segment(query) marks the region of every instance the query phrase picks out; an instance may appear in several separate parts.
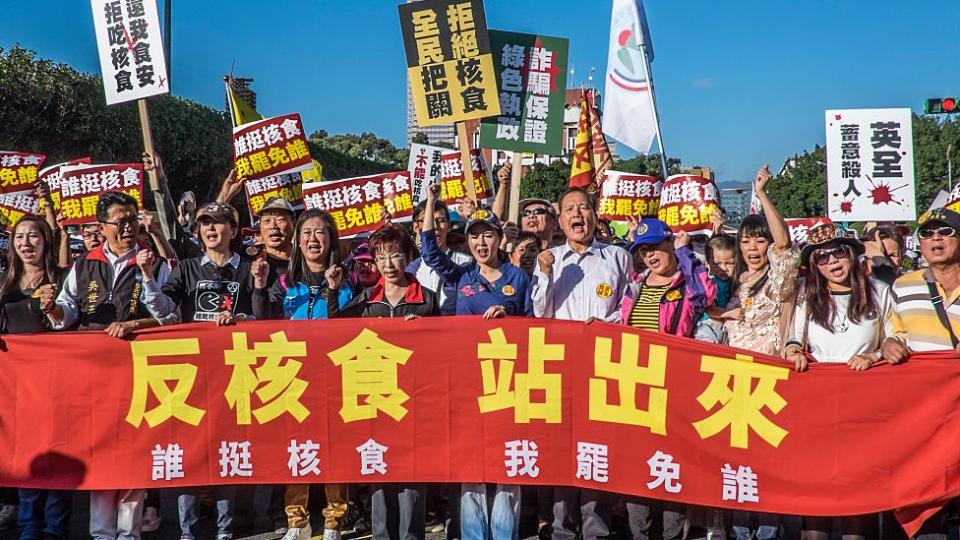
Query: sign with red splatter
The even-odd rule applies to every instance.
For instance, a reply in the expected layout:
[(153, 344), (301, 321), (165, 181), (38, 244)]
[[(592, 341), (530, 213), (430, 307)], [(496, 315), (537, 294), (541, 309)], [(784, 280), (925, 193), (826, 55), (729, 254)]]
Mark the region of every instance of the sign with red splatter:
[(710, 233), (712, 229), (711, 216), (719, 207), (719, 191), (713, 181), (699, 176), (682, 174), (669, 177), (662, 187), (658, 212), (658, 217), (675, 231), (683, 230), (689, 233), (700, 232)]
[(814, 228), (820, 225), (832, 223), (832, 220), (826, 217), (808, 217), (804, 218), (790, 218), (784, 219), (787, 225), (793, 242), (798, 245), (802, 245), (807, 243), (809, 231)]
[(659, 208), (662, 183), (655, 177), (610, 170), (606, 170), (602, 181), (600, 197), (598, 204), (598, 214), (601, 219), (622, 220), (628, 217), (656, 217)]
[(383, 225), (384, 210), (395, 222), (410, 221), (413, 212), (410, 177), (408, 170), (326, 182), (305, 184), (301, 187), (305, 209), (320, 209), (330, 214), (337, 226), (340, 238), (350, 238), (360, 233), (375, 231)]
[(826, 127), (827, 186), (829, 217), (835, 221), (915, 221), (916, 209), (911, 110), (907, 108), (891, 109), (827, 110), (825, 115)]
[(46, 158), (43, 154), (12, 151), (0, 151), (0, 193), (8, 193), (32, 189), (38, 178), (38, 173)]

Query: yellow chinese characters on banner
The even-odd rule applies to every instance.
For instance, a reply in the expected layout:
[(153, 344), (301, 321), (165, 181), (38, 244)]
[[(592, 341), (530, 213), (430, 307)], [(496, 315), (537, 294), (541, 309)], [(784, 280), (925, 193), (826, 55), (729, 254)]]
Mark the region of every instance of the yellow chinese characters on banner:
[(620, 220), (629, 217), (641, 218), (646, 217), (656, 217), (659, 207), (661, 188), (662, 183), (655, 177), (607, 170), (602, 181), (598, 203), (598, 214), (601, 219)]
[(38, 178), (38, 173), (47, 157), (42, 154), (12, 151), (0, 151), (0, 193), (8, 193), (32, 189)]
[[(467, 196), (467, 189), (460, 152), (448, 152), (443, 155), (440, 162), (441, 174), (441, 188), (440, 199), (449, 205), (457, 204), (459, 200)], [(485, 163), (480, 149), (471, 150), (471, 161), (476, 195), (478, 200), (487, 199), (494, 195)]]
[(122, 192), (136, 200), (138, 209), (143, 209), (143, 166), (139, 163), (124, 163), (118, 164), (88, 166), (83, 164), (61, 168), (61, 176), (55, 187), (51, 185), (50, 190), (54, 208), (58, 209), (64, 218), (63, 225), (76, 225), (97, 222), (96, 213), (97, 203), (103, 194), (109, 192)]
[(394, 222), (409, 221), (413, 213), (410, 178), (408, 170), (326, 182), (306, 184), (302, 185), (304, 205), (307, 209), (318, 209), (329, 213), (337, 226), (340, 238), (349, 238), (361, 233), (375, 231), (383, 225), (384, 217), (388, 214)]
[(427, 126), (498, 115), (501, 111), (482, 0), (425, 0), (399, 6), (400, 17), (408, 68), (408, 79), (419, 125)]
[(233, 139), (236, 174), (239, 181), (262, 178), (287, 173), (301, 172), (312, 168), (312, 160), (299, 114), (294, 113), (262, 120), (236, 127), (233, 131)]

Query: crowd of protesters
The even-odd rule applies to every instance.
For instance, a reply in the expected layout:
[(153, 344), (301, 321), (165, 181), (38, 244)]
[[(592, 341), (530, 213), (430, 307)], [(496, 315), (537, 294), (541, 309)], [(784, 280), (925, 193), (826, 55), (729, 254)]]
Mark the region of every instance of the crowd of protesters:
[[(760, 168), (753, 184), (763, 212), (746, 217), (735, 234), (724, 234), (721, 215), (715, 216), (715, 234), (707, 240), (674, 230), (653, 217), (632, 221), (626, 238), (617, 238), (599, 222), (591, 192), (571, 187), (556, 200), (521, 200), (519, 224), (507, 221), (504, 209), (511, 171), (509, 163), (498, 170), (499, 192), (492, 208), (478, 207), (466, 200), (452, 213), (432, 185), (414, 213), (411, 230), (390, 222), (364, 239), (341, 240), (332, 217), (319, 209), (299, 213), (283, 198), (267, 201), (254, 228), (241, 229), (239, 213), (228, 201), (241, 190), (231, 174), (216, 201), (198, 206), (187, 196), (178, 207), (175, 238), (165, 238), (155, 216), (139, 213), (136, 201), (123, 193), (107, 193), (98, 200), (97, 221), (70, 232), (60, 226), (47, 192), (39, 185), (38, 196), (47, 200), (45, 216), (26, 216), (13, 227), (0, 289), (0, 331), (14, 334), (65, 330), (100, 331), (121, 339), (140, 329), (196, 321), (230, 326), (246, 320), (479, 315), (485, 318), (542, 317), (588, 322), (596, 320), (729, 345), (786, 359), (801, 373), (813, 362), (846, 363), (852, 371), (905, 362), (913, 351), (960, 350), (960, 215), (946, 208), (933, 209), (920, 218), (915, 228), (925, 267), (908, 273), (900, 268), (905, 245), (902, 225), (871, 223), (859, 236), (833, 223), (813, 228), (805, 245), (796, 245), (767, 190), (773, 174)], [(517, 540), (524, 498), (529, 498), (540, 538), (758, 538), (859, 539), (904, 536), (884, 516), (798, 517), (700, 508), (569, 487), (397, 484), (358, 486), (324, 485), (323, 539), (338, 540), (369, 512), (369, 530), (376, 540), (423, 540), (430, 522), (446, 523), (447, 538)], [(160, 526), (159, 496), (141, 489), (91, 492), (89, 532), (96, 540), (133, 539)], [(0, 512), (0, 526), (19, 525), (21, 540), (67, 540), (72, 497), (67, 491), (7, 490)], [(242, 486), (176, 489), (181, 538), (193, 540), (203, 504), (215, 507), (217, 540), (228, 540), (243, 530)], [(284, 540), (304, 540), (312, 535), (309, 485), (272, 486), (269, 512)], [(937, 513), (925, 523), (921, 538), (946, 538), (946, 512)], [(200, 305), (200, 291), (211, 291), (225, 301), (219, 306)], [(164, 175), (159, 159), (144, 155), (145, 167)]]

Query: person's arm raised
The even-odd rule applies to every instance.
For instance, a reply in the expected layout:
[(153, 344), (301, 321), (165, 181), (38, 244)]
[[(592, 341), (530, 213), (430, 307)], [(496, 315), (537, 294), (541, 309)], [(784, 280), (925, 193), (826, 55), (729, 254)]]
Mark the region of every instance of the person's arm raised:
[(783, 217), (772, 201), (767, 193), (767, 188), (774, 175), (769, 171), (769, 165), (765, 164), (757, 173), (754, 182), (754, 191), (761, 204), (762, 209), (773, 239), (773, 243), (778, 254), (789, 249), (792, 243), (788, 228)]

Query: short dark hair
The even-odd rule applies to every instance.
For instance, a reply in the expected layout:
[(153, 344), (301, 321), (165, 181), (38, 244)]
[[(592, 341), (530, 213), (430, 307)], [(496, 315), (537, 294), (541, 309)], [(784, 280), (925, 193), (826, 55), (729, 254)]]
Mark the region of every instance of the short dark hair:
[(535, 233), (528, 231), (522, 231), (518, 236), (516, 241), (514, 245), (518, 246), (527, 241), (532, 241), (536, 245), (539, 251), (540, 245), (540, 241), (539, 236)]
[(721, 233), (710, 238), (706, 244), (705, 249), (705, 254), (708, 259), (712, 257), (714, 251), (729, 251), (733, 252), (736, 258), (736, 245), (734, 237)]
[(385, 225), (373, 233), (368, 239), (368, 244), (371, 255), (375, 257), (380, 249), (388, 246), (395, 245), (409, 260), (412, 256), (414, 244), (409, 234), (397, 225)]
[(115, 192), (108, 192), (102, 195), (97, 204), (96, 215), (98, 222), (106, 222), (109, 218), (109, 209), (113, 206), (119, 205), (122, 206), (131, 206), (136, 210), (138, 206), (137, 200), (126, 193), (113, 191)]
[[(434, 211), (440, 210), (444, 213), (445, 217), (449, 222), (450, 218), (450, 214), (448, 206), (443, 201), (437, 200), (434, 204)], [(417, 221), (424, 212), (426, 208), (427, 201), (424, 200), (416, 205), (413, 215), (413, 220)]]

